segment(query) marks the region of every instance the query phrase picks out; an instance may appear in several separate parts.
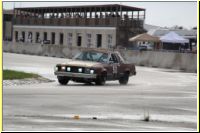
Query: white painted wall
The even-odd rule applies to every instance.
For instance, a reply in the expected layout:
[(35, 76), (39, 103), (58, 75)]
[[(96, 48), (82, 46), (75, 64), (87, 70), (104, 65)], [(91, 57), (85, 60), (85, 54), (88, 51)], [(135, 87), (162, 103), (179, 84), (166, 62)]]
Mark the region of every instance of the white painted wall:
[[(73, 33), (72, 42), (73, 46), (77, 46), (77, 34), (80, 33), (82, 37), (82, 46), (80, 47), (87, 47), (87, 39), (86, 34), (92, 34), (92, 38), (91, 41), (92, 45), (91, 47), (95, 48), (97, 45), (96, 36), (97, 34), (101, 34), (102, 36), (102, 48), (108, 48), (108, 44), (107, 37), (110, 33), (112, 36), (112, 46), (115, 46), (116, 44), (116, 28), (114, 27), (80, 27), (62, 26), (26, 26), (14, 25), (13, 28), (13, 36), (15, 36), (15, 31), (18, 31), (18, 34), (21, 35), (21, 31), (25, 31), (26, 36), (26, 40), (27, 42), (28, 32), (30, 32), (31, 31), (33, 35), (33, 42), (35, 42), (35, 38), (36, 32), (39, 32), (40, 34), (40, 39), (43, 39), (43, 36), (44, 32), (47, 32), (47, 36), (48, 40), (51, 40), (51, 32), (55, 32), (55, 45), (59, 45), (60, 33), (63, 33), (64, 35), (63, 45), (66, 46), (67, 46), (67, 37), (68, 33)], [(15, 39), (12, 40), (15, 42)]]

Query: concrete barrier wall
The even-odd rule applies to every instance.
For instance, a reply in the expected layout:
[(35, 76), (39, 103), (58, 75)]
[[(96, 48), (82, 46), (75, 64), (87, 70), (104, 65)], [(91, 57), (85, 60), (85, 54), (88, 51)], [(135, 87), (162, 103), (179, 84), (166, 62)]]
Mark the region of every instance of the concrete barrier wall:
[[(123, 50), (118, 50), (127, 61), (134, 63), (137, 65), (144, 66), (174, 69), (181, 70), (189, 72), (197, 72), (197, 54), (187, 53), (181, 53), (165, 52), (149, 51), (145, 51), (139, 52), (141, 51)], [(3, 45), (3, 51), (6, 52), (16, 53), (23, 54), (27, 54), (45, 56), (57, 57), (66, 58), (72, 58), (72, 57), (83, 49), (87, 49), (85, 48), (81, 48), (75, 47), (71, 48), (64, 46), (57, 45), (41, 44), (26, 44), (22, 43), (14, 44), (11, 42), (4, 42)]]
[(164, 68), (174, 69), (181, 70), (189, 72), (197, 72), (197, 54), (187, 53), (180, 53), (166, 52), (148, 51), (141, 51), (143, 52), (137, 51), (131, 51), (127, 50), (129, 51), (120, 51), (121, 54), (130, 62), (132, 62), (136, 64), (136, 65), (147, 66), (153, 67)]

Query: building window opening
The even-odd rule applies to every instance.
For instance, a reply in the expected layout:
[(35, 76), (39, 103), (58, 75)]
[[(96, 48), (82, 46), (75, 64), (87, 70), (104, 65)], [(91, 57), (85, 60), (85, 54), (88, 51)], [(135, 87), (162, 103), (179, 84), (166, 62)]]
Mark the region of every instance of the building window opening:
[(43, 44), (50, 44), (50, 40), (47, 39), (47, 32), (44, 32), (44, 37)]
[(51, 43), (54, 44), (55, 44), (55, 33), (53, 31), (51, 34)]
[(101, 34), (97, 34), (97, 48), (102, 47), (102, 35)]
[(92, 35), (91, 34), (87, 34), (87, 46), (88, 48), (91, 47), (92, 43), (91, 45), (91, 41)]
[(47, 32), (44, 32), (44, 39), (42, 40), (46, 41), (47, 39)]
[(32, 32), (29, 32), (28, 35), (28, 42), (32, 43)]
[(110, 34), (108, 34), (107, 38), (108, 48), (112, 48), (112, 35)]
[(41, 43), (40, 34), (39, 32), (36, 32), (36, 43)]
[(82, 42), (82, 38), (80, 33), (78, 33), (77, 36), (77, 46), (81, 46)]
[(60, 43), (62, 46), (63, 42), (63, 33), (60, 33)]
[(21, 42), (25, 42), (25, 32), (23, 30), (22, 35), (20, 39)]
[(67, 44), (70, 46), (72, 46), (72, 33), (68, 33), (67, 40)]
[(114, 63), (118, 63), (118, 61), (117, 57), (113, 54), (111, 54), (111, 56), (110, 61)]
[(18, 42), (18, 31), (15, 31), (15, 41)]

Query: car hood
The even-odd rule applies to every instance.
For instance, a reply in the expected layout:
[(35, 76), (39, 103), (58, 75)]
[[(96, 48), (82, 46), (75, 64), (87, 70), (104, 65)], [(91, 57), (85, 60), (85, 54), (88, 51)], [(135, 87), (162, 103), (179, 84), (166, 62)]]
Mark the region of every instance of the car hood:
[(61, 65), (69, 66), (73, 66), (86, 67), (94, 67), (101, 66), (101, 63), (89, 61), (73, 60), (71, 61), (70, 61), (66, 63), (62, 63)]

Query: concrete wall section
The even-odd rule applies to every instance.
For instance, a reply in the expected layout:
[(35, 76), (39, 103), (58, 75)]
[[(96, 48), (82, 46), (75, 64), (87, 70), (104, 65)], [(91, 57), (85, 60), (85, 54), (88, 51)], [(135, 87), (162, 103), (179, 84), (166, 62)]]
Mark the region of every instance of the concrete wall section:
[(12, 36), (12, 22), (8, 21), (5, 21), (5, 26), (4, 24), (5, 28), (5, 38), (11, 38)]
[[(187, 53), (183, 53), (163, 52), (149, 51), (145, 51), (139, 52), (141, 51), (122, 50), (118, 50), (127, 61), (134, 63), (137, 65), (155, 67), (162, 68), (166, 68), (182, 70), (189, 72), (197, 72), (197, 54)], [(45, 56), (57, 57), (72, 58), (72, 57), (83, 49), (85, 49), (86, 48), (74, 47), (70, 47), (58, 45), (44, 44), (34, 44), (26, 43), (28, 44), (23, 43), (19, 43), (15, 44), (11, 42), (4, 42), (3, 46), (3, 50), (6, 52), (10, 52), (24, 54), (29, 54)]]
[(187, 53), (181, 53), (165, 52), (147, 51), (141, 51), (143, 52), (137, 51), (133, 51), (125, 50), (127, 51), (121, 50), (120, 52), (124, 57), (127, 61), (135, 63), (137, 65), (154, 67), (163, 68), (176, 69), (185, 71), (190, 72), (196, 72), (197, 70), (197, 54)]

